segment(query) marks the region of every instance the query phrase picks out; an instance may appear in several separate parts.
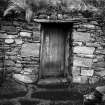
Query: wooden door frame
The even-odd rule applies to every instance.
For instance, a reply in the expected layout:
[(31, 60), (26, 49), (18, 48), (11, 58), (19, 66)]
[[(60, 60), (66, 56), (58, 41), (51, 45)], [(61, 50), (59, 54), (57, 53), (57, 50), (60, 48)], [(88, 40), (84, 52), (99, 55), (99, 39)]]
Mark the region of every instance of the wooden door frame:
[[(64, 56), (65, 54), (64, 60), (65, 58), (64, 69), (64, 75), (68, 77), (70, 76), (71, 78), (71, 71), (69, 72), (70, 67), (69, 66), (70, 63), (69, 60), (67, 52), (70, 52), (70, 48), (67, 50), (67, 44), (69, 44), (69, 47), (73, 45), (71, 45), (72, 41), (71, 43), (72, 39), (72, 31), (73, 23), (41, 23), (41, 28), (40, 32), (41, 36), (41, 40), (40, 53), (40, 65), (39, 78), (43, 77), (42, 76), (42, 68), (41, 64), (42, 66), (41, 62), (42, 58), (43, 54), (42, 56), (43, 46), (43, 42), (44, 34), (44, 30), (43, 30), (45, 25), (52, 24), (52, 25), (61, 24), (62, 26), (60, 27), (65, 29), (65, 32), (67, 32), (67, 35), (65, 40), (66, 40), (65, 45), (66, 47), (64, 48), (65, 50), (64, 54), (65, 52)], [(69, 36), (69, 39), (67, 39), (68, 38)], [(72, 51), (72, 48), (71, 49)], [(70, 55), (69, 56), (70, 58)]]

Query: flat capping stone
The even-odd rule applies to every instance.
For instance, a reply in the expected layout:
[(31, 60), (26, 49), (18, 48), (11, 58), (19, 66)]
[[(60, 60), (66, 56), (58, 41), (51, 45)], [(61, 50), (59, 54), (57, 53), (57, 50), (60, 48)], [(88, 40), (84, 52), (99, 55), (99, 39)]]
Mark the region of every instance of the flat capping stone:
[(42, 23), (66, 23), (64, 24), (69, 23), (77, 23), (81, 21), (81, 19), (75, 19), (63, 20), (56, 20), (44, 19), (34, 19), (35, 22)]

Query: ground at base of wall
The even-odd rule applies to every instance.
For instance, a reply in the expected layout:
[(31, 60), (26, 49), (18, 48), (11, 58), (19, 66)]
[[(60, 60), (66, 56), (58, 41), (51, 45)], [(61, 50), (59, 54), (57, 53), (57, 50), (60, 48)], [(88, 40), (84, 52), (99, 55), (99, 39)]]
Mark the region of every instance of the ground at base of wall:
[(83, 102), (82, 103), (83, 97), (82, 93), (78, 92), (77, 90), (73, 90), (72, 88), (72, 90), (56, 91), (45, 91), (39, 90), (41, 91), (36, 91), (34, 85), (32, 87), (31, 83), (29, 87), (28, 85), (19, 83), (12, 79), (13, 80), (9, 79), (11, 80), (6, 80), (2, 85), (0, 88), (0, 105), (81, 105)]
[(28, 86), (29, 85), (19, 83), (12, 79), (12, 80), (10, 79), (9, 81), (9, 79), (5, 81), (0, 88), (0, 105), (83, 105), (83, 95), (90, 92), (94, 90), (95, 87), (91, 85), (92, 86), (86, 85), (75, 85), (77, 84), (73, 85), (73, 84), (67, 89), (69, 90), (59, 91), (41, 91), (43, 90), (37, 91), (35, 90), (35, 86), (31, 84)]

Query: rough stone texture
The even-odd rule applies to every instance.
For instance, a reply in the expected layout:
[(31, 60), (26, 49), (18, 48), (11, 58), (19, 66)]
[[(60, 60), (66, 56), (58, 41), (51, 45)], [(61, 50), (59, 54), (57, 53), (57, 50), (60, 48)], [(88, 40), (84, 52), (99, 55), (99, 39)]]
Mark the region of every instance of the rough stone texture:
[(94, 72), (94, 70), (81, 70), (81, 75), (84, 76), (93, 76)]
[(73, 67), (72, 70), (72, 75), (75, 76), (79, 76), (80, 74), (80, 68), (78, 67)]
[(85, 67), (92, 67), (92, 59), (87, 58), (75, 57), (74, 56), (73, 63), (74, 66)]
[[(36, 83), (32, 84), (30, 84), (29, 80), (31, 80), (31, 83), (35, 82), (40, 69), (40, 57), (39, 53), (40, 43), (40, 27), (41, 26), (36, 23), (27, 24), (26, 22), (20, 21), (7, 22), (3, 21), (5, 22), (0, 22), (1, 27), (0, 28), (0, 54), (4, 56), (5, 58), (5, 68), (1, 68), (4, 66), (3, 65), (2, 57), (0, 55), (0, 62), (1, 60), (0, 67), (0, 74), (1, 76), (1, 72), (5, 69), (6, 73), (6, 79), (9, 80), (9, 78), (13, 80), (15, 79), (15, 82), (8, 81), (10, 82), (10, 86), (6, 83), (1, 86), (5, 87), (7, 88), (0, 88), (0, 92), (2, 89), (5, 94), (7, 90), (7, 94), (3, 96), (1, 94), (1, 97), (10, 97), (8, 102), (8, 99), (5, 103), (7, 104), (2, 104), (3, 100), (0, 99), (0, 104), (3, 105), (9, 105), (6, 103), (8, 103), (15, 105), (16, 103), (16, 105), (20, 104), (25, 105), (28, 103), (30, 105), (40, 105), (43, 103), (37, 103), (36, 100), (31, 97), (32, 93), (34, 98), (35, 94), (34, 95), (33, 90), (34, 88), (36, 92)], [(76, 25), (76, 31), (75, 28), (72, 34), (72, 38), (70, 41), (70, 46), (72, 45), (72, 48), (70, 47), (73, 57), (70, 58), (70, 67), (69, 69), (72, 75), (70, 79), (71, 80), (70, 85), (72, 88), (72, 84), (78, 83), (79, 84), (85, 88), (85, 89), (81, 88), (81, 90), (87, 92), (87, 90), (89, 91), (89, 89), (86, 89), (83, 84), (93, 84), (86, 87), (89, 87), (94, 86), (95, 89), (96, 83), (99, 85), (99, 80), (101, 79), (105, 79), (105, 78), (101, 76), (105, 76), (105, 36), (101, 36), (102, 32), (94, 27), (86, 24), (87, 25)], [(65, 102), (64, 101), (64, 105), (80, 105), (78, 103), (74, 104), (74, 101), (71, 102), (71, 99), (69, 104)], [(15, 99), (11, 103), (10, 98), (14, 98), (15, 96)], [(63, 105), (62, 102), (59, 104), (52, 103), (51, 105), (53, 104), (58, 105)], [(35, 78), (31, 77), (33, 73)], [(58, 17), (61, 18), (60, 14)], [(49, 104), (48, 102), (44, 105)], [(13, 84), (15, 86), (12, 88)], [(73, 92), (74, 96), (76, 95)], [(13, 94), (11, 94), (12, 92), (13, 90)], [(22, 98), (18, 97), (22, 96)], [(80, 89), (79, 87), (77, 90)], [(14, 77), (15, 74), (15, 78), (12, 77)], [(2, 52), (5, 51), (4, 53)]]
[(92, 55), (94, 52), (95, 48), (93, 47), (84, 47), (76, 46), (78, 47), (74, 47), (73, 52), (78, 54), (78, 53), (82, 54), (80, 53), (87, 55)]
[(76, 55), (79, 57), (86, 58), (94, 58), (95, 55), (90, 55), (77, 53)]
[(18, 46), (18, 44), (22, 44), (23, 42), (21, 38), (17, 38), (19, 39), (15, 39), (15, 42)]
[(73, 37), (74, 41), (81, 41), (85, 42), (86, 41), (90, 41), (91, 40), (90, 33), (80, 32), (78, 32), (74, 31), (73, 33)]
[(75, 83), (81, 83), (81, 76), (73, 76), (72, 80), (74, 84)]
[(20, 32), (20, 36), (25, 37), (31, 37), (31, 34), (33, 33), (27, 32)]
[(105, 76), (105, 68), (104, 70), (96, 71), (95, 70), (95, 75), (102, 77)]
[(90, 84), (94, 84), (99, 82), (99, 77), (98, 76), (94, 76), (89, 78), (89, 82)]
[(74, 76), (73, 79), (73, 83), (86, 84), (88, 83), (88, 77), (86, 76)]
[(105, 50), (103, 49), (97, 49), (96, 52), (96, 54), (105, 54)]
[(99, 61), (101, 62), (97, 62), (93, 64), (93, 67), (96, 67), (105, 68), (105, 62), (103, 61)]
[(21, 52), (21, 56), (26, 57), (30, 56), (39, 57), (39, 52), (40, 44), (39, 43), (35, 44), (37, 43), (26, 43), (28, 44), (23, 44)]

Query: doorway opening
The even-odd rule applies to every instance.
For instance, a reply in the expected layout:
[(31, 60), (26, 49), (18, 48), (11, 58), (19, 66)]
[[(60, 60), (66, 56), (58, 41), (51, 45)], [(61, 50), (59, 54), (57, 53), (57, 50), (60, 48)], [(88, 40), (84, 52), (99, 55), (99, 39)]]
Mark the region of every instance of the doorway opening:
[(50, 77), (48, 78), (53, 78), (64, 77), (68, 75), (71, 75), (71, 71), (70, 66), (72, 63), (72, 59), (71, 61), (72, 55), (72, 28), (73, 24), (67, 23), (42, 23), (41, 26), (41, 44), (40, 61), (40, 77), (43, 78)]

